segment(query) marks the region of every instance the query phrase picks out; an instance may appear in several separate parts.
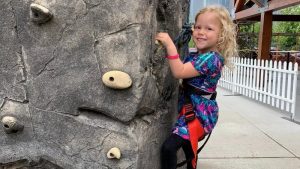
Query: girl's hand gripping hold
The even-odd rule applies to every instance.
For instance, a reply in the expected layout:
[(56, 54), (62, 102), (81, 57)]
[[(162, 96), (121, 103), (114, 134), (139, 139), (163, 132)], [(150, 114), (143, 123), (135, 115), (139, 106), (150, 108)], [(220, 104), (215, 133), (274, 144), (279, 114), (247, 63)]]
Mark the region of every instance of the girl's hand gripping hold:
[(178, 54), (176, 47), (168, 33), (162, 32), (160, 33), (158, 33), (155, 38), (157, 40), (165, 47), (167, 51), (167, 55), (170, 56), (174, 56)]
[(162, 32), (156, 35), (155, 39), (159, 41), (166, 49), (167, 50), (167, 54), (166, 58), (168, 58), (169, 63), (172, 73), (174, 77), (180, 79), (194, 77), (199, 75), (199, 74), (195, 69), (191, 63), (191, 62), (184, 63), (180, 60), (178, 52), (175, 45), (172, 40), (168, 33)]

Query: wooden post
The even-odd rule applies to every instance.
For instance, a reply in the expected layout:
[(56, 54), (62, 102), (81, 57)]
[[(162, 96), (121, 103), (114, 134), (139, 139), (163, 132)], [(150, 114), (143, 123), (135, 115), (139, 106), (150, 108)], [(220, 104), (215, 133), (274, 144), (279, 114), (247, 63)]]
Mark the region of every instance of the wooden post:
[(242, 10), (244, 6), (245, 0), (236, 0), (234, 3), (235, 12), (238, 12)]
[(258, 58), (261, 59), (269, 59), (269, 52), (271, 44), (272, 32), (272, 11), (268, 11), (266, 12), (262, 12), (261, 15), (261, 21), (259, 38), (258, 47)]

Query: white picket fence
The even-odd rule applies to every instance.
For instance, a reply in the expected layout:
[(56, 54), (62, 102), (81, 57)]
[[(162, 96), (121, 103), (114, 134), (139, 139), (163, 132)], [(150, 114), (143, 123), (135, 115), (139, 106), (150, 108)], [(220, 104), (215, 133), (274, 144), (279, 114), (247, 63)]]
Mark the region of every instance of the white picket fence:
[(232, 63), (233, 61), (235, 69), (231, 70), (226, 67), (223, 69), (222, 76), (219, 82), (219, 86), (231, 90), (233, 94), (241, 94), (247, 96), (260, 102), (268, 104), (280, 109), (291, 113), (291, 119), (294, 120), (295, 114), (296, 96), (298, 65), (297, 63), (293, 64), (291, 62), (287, 64), (287, 62), (250, 59), (238, 58), (233, 58)]

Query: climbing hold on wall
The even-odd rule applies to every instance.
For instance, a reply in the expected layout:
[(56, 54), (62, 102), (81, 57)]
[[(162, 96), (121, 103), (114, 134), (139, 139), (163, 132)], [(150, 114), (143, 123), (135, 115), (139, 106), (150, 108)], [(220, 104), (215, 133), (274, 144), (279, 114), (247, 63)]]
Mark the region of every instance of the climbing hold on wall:
[(160, 47), (158, 48), (163, 48), (164, 47), (162, 42), (158, 40), (155, 40), (155, 45), (158, 45)]
[(132, 81), (130, 77), (127, 73), (120, 71), (110, 71), (106, 73), (105, 73), (102, 78), (103, 83), (108, 87), (115, 89), (124, 89), (128, 88), (132, 85)]
[(51, 12), (45, 7), (38, 4), (32, 3), (30, 6), (31, 11), (30, 13), (30, 17), (32, 21), (38, 24), (42, 24), (48, 22), (53, 16)]
[(9, 116), (4, 116), (1, 121), (5, 132), (8, 134), (15, 133), (19, 131), (22, 131), (24, 127), (24, 125), (19, 122), (15, 117)]
[(116, 147), (113, 147), (115, 148), (112, 148), (108, 151), (107, 156), (108, 158), (113, 159), (113, 158), (120, 159), (121, 155), (120, 149)]

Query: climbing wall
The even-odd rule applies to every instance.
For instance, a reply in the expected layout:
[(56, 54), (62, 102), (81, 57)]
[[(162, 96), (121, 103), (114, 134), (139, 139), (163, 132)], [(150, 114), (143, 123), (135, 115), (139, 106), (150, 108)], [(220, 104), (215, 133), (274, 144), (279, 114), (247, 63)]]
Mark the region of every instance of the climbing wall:
[(177, 36), (187, 16), (189, 0), (120, 0), (116, 1), (108, 0), (11, 0), (9, 1), (0, 1), (0, 63), (0, 169), (20, 168), (67, 169), (159, 169), (160, 146), (169, 133), (173, 122), (176, 117), (177, 85), (177, 80), (172, 78), (167, 62), (163, 57), (164, 50), (157, 50), (154, 38), (155, 34), (160, 31), (168, 31), (173, 38)]

